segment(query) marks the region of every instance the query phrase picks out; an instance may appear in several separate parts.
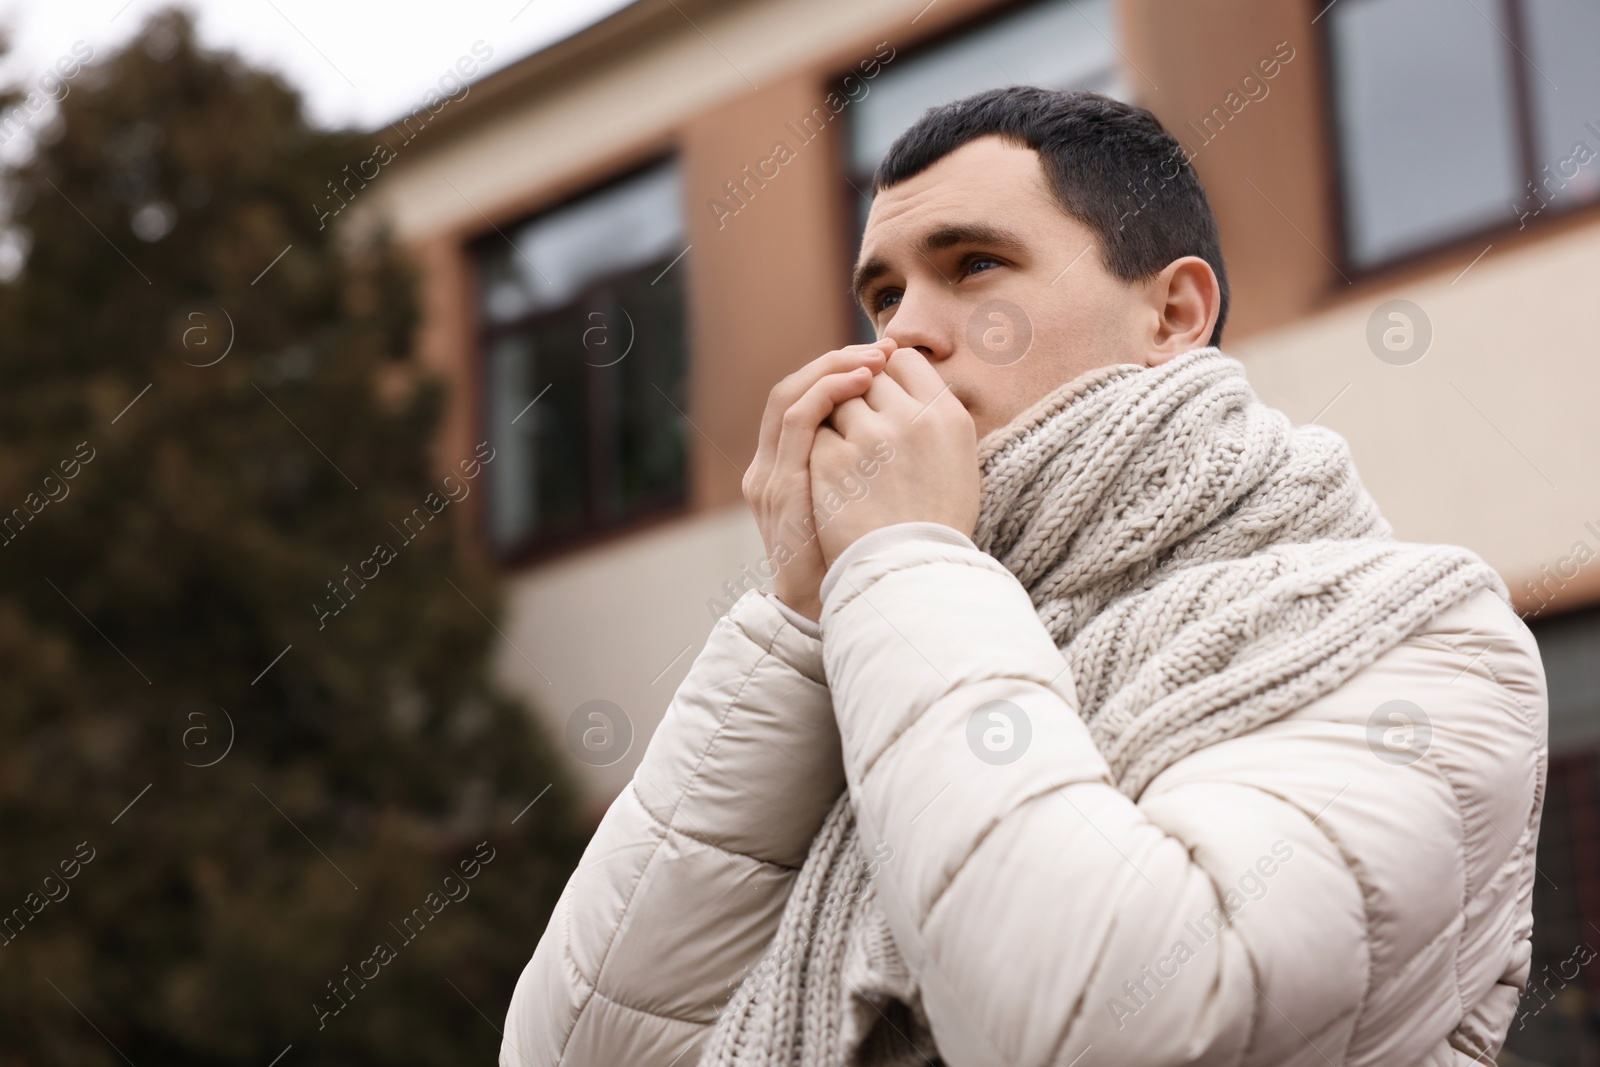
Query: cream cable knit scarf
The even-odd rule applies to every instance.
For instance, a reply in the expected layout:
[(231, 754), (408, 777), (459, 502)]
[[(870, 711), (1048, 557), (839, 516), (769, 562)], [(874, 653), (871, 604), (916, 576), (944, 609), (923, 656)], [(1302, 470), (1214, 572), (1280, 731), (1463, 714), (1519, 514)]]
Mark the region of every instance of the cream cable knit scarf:
[[(1508, 597), (1498, 574), (1465, 548), (1398, 543), (1359, 481), (1343, 438), (1317, 425), (1297, 427), (1256, 398), (1238, 361), (1203, 347), (1155, 368), (1115, 364), (1069, 382), (978, 444), (983, 489), (973, 542), (1006, 566), (1029, 592), (1039, 617), (1070, 664), (1083, 718), (1122, 792), (1134, 800), (1158, 773), (1188, 753), (1255, 729), (1317, 699), (1471, 592), (1487, 586)], [(700, 1063), (713, 1067), (832, 1067), (940, 1063), (915, 984), (873, 897), (875, 867), (861, 851), (848, 791), (834, 805), (813, 843), (766, 954), (738, 985), (704, 1047)]]

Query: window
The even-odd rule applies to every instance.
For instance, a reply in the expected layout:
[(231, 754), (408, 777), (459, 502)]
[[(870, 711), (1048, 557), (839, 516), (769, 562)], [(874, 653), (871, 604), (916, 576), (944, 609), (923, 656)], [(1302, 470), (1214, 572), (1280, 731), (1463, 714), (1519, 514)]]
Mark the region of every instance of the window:
[(1600, 5), (1584, 0), (1341, 0), (1326, 9), (1331, 85), (1339, 150), (1345, 257), (1354, 268), (1369, 268), (1472, 234), (1513, 224), (1523, 229), (1533, 218), (1595, 199), (1600, 188), (1600, 69), (1592, 60), (1600, 41)]
[(487, 535), (501, 556), (523, 556), (682, 506), (685, 499), (686, 442), (684, 428), (686, 361), (682, 254), (685, 248), (679, 168), (670, 160), (644, 169), (522, 224), (483, 238), (473, 250), (480, 276), (484, 405), (489, 438), (498, 453), (491, 470)]
[[(1111, 0), (1047, 0), (991, 21), (911, 57), (896, 58), (869, 84), (870, 92), (853, 106), (849, 128), (847, 160), (849, 185), (845, 191), (854, 205), (852, 255), (858, 250), (870, 204), (870, 184), (875, 169), (895, 139), (929, 108), (989, 89), (1021, 83), (1055, 89), (1092, 89), (1123, 100), (1134, 101), (1133, 87), (1125, 83), (1120, 70)], [(872, 341), (876, 331), (858, 306), (853, 309), (859, 341)]]
[[(1536, 172), (1533, 179), (1553, 205), (1582, 204), (1600, 198), (1600, 129), (1600, 63), (1595, 60), (1600, 47), (1600, 5), (1591, 0), (1524, 0), (1525, 50), (1539, 69), (1526, 74), (1532, 94)], [(1539, 207), (1537, 200), (1523, 209)]]

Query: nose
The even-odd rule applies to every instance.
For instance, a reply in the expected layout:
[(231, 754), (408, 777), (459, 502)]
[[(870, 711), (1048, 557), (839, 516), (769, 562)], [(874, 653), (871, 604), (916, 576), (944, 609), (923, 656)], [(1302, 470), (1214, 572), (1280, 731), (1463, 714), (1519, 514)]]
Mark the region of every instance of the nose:
[(937, 364), (949, 358), (955, 351), (954, 340), (959, 331), (958, 304), (946, 291), (948, 286), (941, 281), (917, 280), (908, 285), (883, 333), (893, 338), (899, 347), (915, 348), (932, 363)]

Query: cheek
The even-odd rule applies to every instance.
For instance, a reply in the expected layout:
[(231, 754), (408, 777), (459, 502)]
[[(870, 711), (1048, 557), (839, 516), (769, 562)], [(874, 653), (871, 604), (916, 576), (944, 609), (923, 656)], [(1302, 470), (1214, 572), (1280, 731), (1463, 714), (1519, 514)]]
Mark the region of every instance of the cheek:
[(1060, 317), (1053, 323), (1059, 339), (1055, 345), (1075, 362), (1090, 366), (1134, 360), (1142, 350), (1137, 340), (1141, 332), (1149, 328), (1154, 311), (1141, 290), (1110, 277), (1099, 277), (1063, 309)]
[(973, 414), (980, 438), (989, 429), (1004, 425), (1061, 385), (1101, 365), (1134, 360), (1122, 320), (1126, 313), (1100, 298), (1083, 292), (1057, 294), (1033, 316), (1035, 331), (1032, 347), (1025, 357), (1009, 367), (977, 367), (973, 375), (980, 380), (982, 407)]
[(1034, 365), (1028, 369), (1035, 380), (1048, 375), (1040, 369), (1079, 363), (1104, 346), (1106, 306), (1086, 299), (1083, 293), (1074, 293), (1069, 299), (1056, 301), (1039, 317), (1033, 350), (1025, 362), (1032, 361)]

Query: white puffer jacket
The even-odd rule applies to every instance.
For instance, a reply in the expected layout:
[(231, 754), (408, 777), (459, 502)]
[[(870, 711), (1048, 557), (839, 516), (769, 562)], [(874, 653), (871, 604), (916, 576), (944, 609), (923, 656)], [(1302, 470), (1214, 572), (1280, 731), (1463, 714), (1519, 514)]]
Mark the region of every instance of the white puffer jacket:
[[(605, 815), (516, 988), (507, 1018), (500, 1067), (690, 1067), (729, 994), (766, 948), (816, 829), (849, 779), (864, 849), (873, 842), (878, 900), (915, 975), (944, 1063), (968, 1065), (1457, 1065), (1492, 1062), (1509, 1028), (1529, 972), (1532, 880), (1547, 761), (1545, 679), (1532, 634), (1491, 590), (1476, 593), (1323, 698), (1270, 725), (1187, 756), (1156, 777), (1135, 803), (1110, 785), (1108, 768), (1076, 714), (1072, 678), (1016, 578), (952, 528), (904, 522), (859, 539), (830, 567), (820, 630), (769, 596), (750, 590), (717, 622), (627, 787)], [(1027, 708), (1040, 758), (991, 767), (968, 752), (963, 719), (918, 723), (924, 711), (965, 688), (970, 706), (1005, 698)], [(1369, 725), (1376, 709), (1394, 699), (1414, 702), (1432, 723), (1421, 757), (1405, 763)]]

